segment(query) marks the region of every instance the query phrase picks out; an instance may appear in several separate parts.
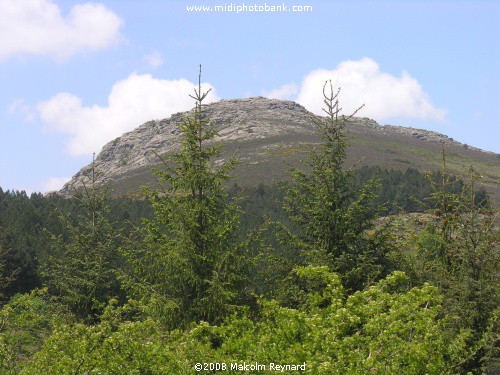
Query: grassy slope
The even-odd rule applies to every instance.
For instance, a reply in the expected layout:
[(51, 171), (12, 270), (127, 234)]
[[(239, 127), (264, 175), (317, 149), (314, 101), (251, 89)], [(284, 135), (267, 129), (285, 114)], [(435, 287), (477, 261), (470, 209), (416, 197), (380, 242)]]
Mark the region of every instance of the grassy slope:
[[(254, 186), (260, 183), (269, 183), (286, 179), (291, 166), (298, 166), (310, 148), (317, 144), (318, 138), (312, 133), (293, 133), (281, 136), (226, 143), (225, 150), (228, 155), (237, 154), (240, 163), (234, 172), (235, 182), (245, 186)], [(377, 165), (395, 169), (417, 168), (422, 171), (441, 169), (441, 143), (425, 141), (398, 133), (384, 133), (365, 127), (351, 129), (347, 166)], [(448, 171), (458, 175), (465, 173), (471, 164), (483, 177), (482, 183), (490, 193), (497, 207), (500, 206), (500, 155), (483, 152), (455, 145), (446, 145)], [(155, 182), (149, 167), (142, 167), (115, 178), (112, 187), (117, 195), (136, 195), (142, 185), (154, 185)]]

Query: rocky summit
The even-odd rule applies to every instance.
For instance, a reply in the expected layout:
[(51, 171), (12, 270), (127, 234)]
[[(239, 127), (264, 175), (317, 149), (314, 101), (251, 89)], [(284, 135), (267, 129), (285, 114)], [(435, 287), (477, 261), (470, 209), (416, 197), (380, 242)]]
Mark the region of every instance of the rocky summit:
[[(219, 134), (215, 141), (224, 143), (224, 157), (235, 155), (239, 161), (234, 173), (234, 182), (246, 186), (283, 180), (287, 178), (291, 166), (299, 166), (307, 151), (319, 143), (317, 131), (311, 120), (312, 114), (296, 102), (255, 97), (245, 99), (223, 100), (204, 106), (203, 110)], [(403, 169), (413, 167), (422, 170), (439, 169), (441, 161), (441, 143), (445, 144), (447, 155), (447, 165), (451, 172), (461, 174), (471, 163), (483, 176), (483, 183), (496, 197), (500, 197), (500, 155), (462, 144), (445, 135), (430, 131), (399, 126), (379, 125), (376, 121), (366, 118), (353, 118), (348, 127), (349, 144), (347, 166), (378, 165), (388, 168)], [(103, 182), (109, 184), (115, 195), (135, 195), (143, 185), (154, 186), (156, 182), (150, 170), (160, 164), (158, 156), (179, 150), (179, 123), (193, 112), (175, 113), (168, 119), (150, 121), (106, 144), (96, 158), (95, 167), (101, 173)], [(91, 164), (81, 169), (59, 192), (64, 195), (70, 195), (81, 186), (83, 178), (91, 173)]]

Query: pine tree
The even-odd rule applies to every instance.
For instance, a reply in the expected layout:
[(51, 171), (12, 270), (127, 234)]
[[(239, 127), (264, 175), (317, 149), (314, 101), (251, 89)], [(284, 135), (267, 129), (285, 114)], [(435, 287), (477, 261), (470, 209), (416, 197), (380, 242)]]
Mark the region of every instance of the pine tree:
[[(6, 264), (7, 262), (8, 251), (4, 250), (0, 240), (0, 304), (5, 299), (7, 295), (6, 291), (9, 286), (16, 278), (22, 269), (19, 267), (11, 271), (7, 270)], [(1, 231), (0, 233), (0, 239), (1, 237)]]
[(228, 180), (236, 160), (232, 159), (225, 163), (216, 163), (215, 159), (221, 155), (221, 145), (213, 142), (217, 132), (203, 112), (203, 103), (209, 92), (201, 92), (201, 65), (198, 86), (192, 97), (196, 102), (193, 114), (179, 124), (181, 140), (180, 151), (165, 157), (160, 157), (164, 167), (154, 171), (160, 186), (156, 190), (146, 189), (154, 211), (154, 219), (145, 220), (141, 242), (123, 250), (129, 265), (129, 273), (124, 279), (132, 296), (147, 298), (151, 312), (160, 317), (166, 325), (174, 327), (192, 321), (216, 322), (234, 308), (239, 296), (238, 291), (242, 281), (240, 248), (236, 243), (235, 231), (238, 223), (238, 209), (235, 203), (229, 201), (224, 183)]
[[(489, 208), (487, 203), (479, 201), (476, 192), (476, 185), (481, 176), (470, 165), (467, 177), (460, 179), (450, 175), (446, 172), (446, 156), (443, 144), (442, 153), (442, 169), (439, 181), (430, 179), (433, 190), (430, 203), (435, 207), (429, 211), (431, 220), (427, 220), (426, 227), (418, 237), (417, 248), (417, 258), (422, 264), (423, 279), (435, 282), (444, 297), (444, 303), (448, 314), (460, 317), (455, 322), (454, 330), (467, 330), (471, 331), (470, 346), (470, 356), (462, 365), (465, 371), (476, 371), (496, 357), (498, 362), (499, 352), (498, 324), (500, 297), (500, 250), (498, 235), (495, 231), (495, 212)], [(493, 326), (497, 331), (491, 332)]]
[(344, 285), (350, 290), (358, 290), (378, 277), (382, 277), (388, 273), (387, 242), (387, 233), (383, 231), (374, 231), (374, 223), (380, 209), (374, 203), (376, 197), (374, 193), (378, 181), (370, 179), (367, 184), (356, 188), (354, 170), (345, 168), (347, 144), (347, 126), (350, 120), (362, 107), (349, 116), (342, 115), (338, 98), (340, 91), (334, 92), (331, 83), (326, 81), (323, 90), (326, 117), (314, 117), (313, 121), (320, 133), (322, 142), (321, 147), (313, 150), (306, 162), (306, 171), (295, 169), (294, 174), (294, 182), (286, 195), (285, 206), (299, 230), (298, 240), (304, 249), (306, 261), (316, 265), (328, 265), (331, 270), (340, 274)]
[(118, 233), (114, 232), (109, 222), (109, 207), (107, 201), (107, 186), (99, 185), (99, 174), (96, 170), (93, 160), (92, 167), (92, 172), (88, 182), (82, 181), (83, 187), (81, 191), (77, 191), (75, 198), (85, 210), (85, 214), (77, 217), (76, 224), (72, 222), (71, 218), (61, 215), (61, 219), (65, 226), (65, 233), (59, 236), (51, 235), (52, 241), (52, 246), (48, 255), (42, 260), (41, 271), (45, 286), (49, 287), (49, 292), (56, 296), (74, 312), (81, 319), (92, 321), (106, 305), (109, 299), (119, 292), (119, 284), (113, 273), (113, 269), (116, 264)]

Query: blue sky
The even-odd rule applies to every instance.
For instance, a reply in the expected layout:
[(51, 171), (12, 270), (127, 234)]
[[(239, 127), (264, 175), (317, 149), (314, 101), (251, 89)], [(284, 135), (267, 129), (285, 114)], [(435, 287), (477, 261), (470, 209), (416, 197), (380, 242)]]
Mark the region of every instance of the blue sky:
[[(205, 86), (214, 88), (210, 100), (262, 96), (294, 100), (315, 112), (320, 111), (322, 82), (328, 78), (342, 88), (341, 102), (347, 111), (365, 102), (361, 116), (375, 118), (379, 123), (417, 127), (442, 132), (461, 142), (500, 153), (500, 117), (497, 112), (500, 95), (500, 1), (321, 1), (307, 0), (267, 1), (147, 0), (140, 1), (118, 0), (97, 2), (52, 0), (0, 0), (0, 188), (44, 192), (58, 188), (92, 158), (105, 143), (153, 118), (163, 118), (193, 106), (188, 96), (197, 79), (198, 65), (202, 63)], [(248, 10), (243, 12), (187, 11), (188, 6), (243, 6)], [(287, 6), (290, 11), (252, 11), (250, 6)], [(309, 7), (309, 11), (293, 12), (293, 6)]]

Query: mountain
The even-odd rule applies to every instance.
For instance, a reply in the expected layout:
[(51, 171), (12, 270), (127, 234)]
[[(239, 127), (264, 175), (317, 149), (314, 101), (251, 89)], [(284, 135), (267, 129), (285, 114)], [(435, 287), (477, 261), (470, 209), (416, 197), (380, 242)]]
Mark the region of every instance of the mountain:
[[(204, 106), (204, 113), (208, 116), (219, 133), (217, 140), (224, 142), (225, 155), (236, 155), (240, 162), (234, 172), (235, 182), (245, 186), (269, 183), (286, 179), (290, 166), (297, 166), (308, 150), (320, 141), (311, 122), (311, 113), (295, 102), (255, 97), (246, 99), (224, 100)], [(348, 126), (349, 144), (347, 166), (378, 165), (388, 168), (401, 169), (412, 167), (422, 170), (438, 170), (441, 166), (441, 143), (446, 144), (446, 164), (449, 171), (456, 174), (464, 173), (471, 164), (483, 176), (482, 183), (493, 196), (493, 201), (500, 202), (500, 154), (485, 151), (457, 142), (445, 135), (430, 131), (399, 126), (381, 125), (368, 118), (355, 118)], [(150, 169), (160, 164), (156, 154), (162, 155), (179, 149), (179, 129), (176, 125), (192, 112), (176, 113), (167, 119), (150, 121), (106, 144), (95, 160), (96, 169), (101, 171), (103, 179), (117, 195), (136, 195), (142, 185), (152, 185), (156, 183)], [(80, 170), (59, 192), (64, 195), (71, 195), (75, 188), (81, 187), (81, 179), (91, 171), (91, 164)]]

